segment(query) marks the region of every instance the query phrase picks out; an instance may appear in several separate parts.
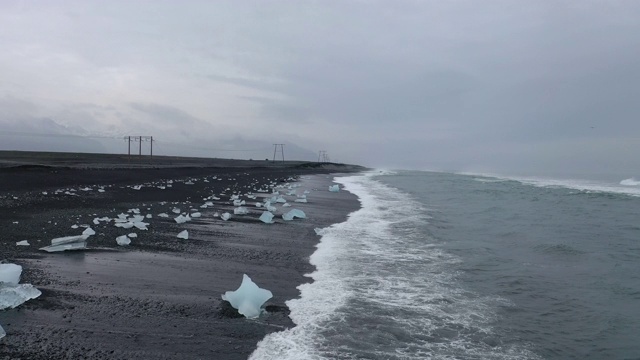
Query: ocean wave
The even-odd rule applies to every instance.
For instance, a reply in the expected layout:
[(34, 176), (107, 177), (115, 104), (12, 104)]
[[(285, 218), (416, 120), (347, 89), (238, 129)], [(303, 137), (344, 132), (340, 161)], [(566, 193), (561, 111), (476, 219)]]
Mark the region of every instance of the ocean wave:
[(611, 183), (582, 179), (558, 179), (539, 177), (531, 177), (507, 176), (492, 174), (456, 173), (459, 175), (471, 176), (474, 181), (487, 182), (510, 181), (515, 181), (524, 185), (528, 185), (542, 188), (557, 189), (569, 189), (578, 190), (583, 193), (588, 194), (596, 194), (600, 193), (619, 194), (637, 197), (640, 197), (640, 182), (632, 178), (623, 180), (619, 183)]
[(632, 178), (625, 179), (621, 181), (620, 180), (620, 185), (629, 186), (636, 186), (640, 185), (640, 181), (639, 181), (632, 177)]

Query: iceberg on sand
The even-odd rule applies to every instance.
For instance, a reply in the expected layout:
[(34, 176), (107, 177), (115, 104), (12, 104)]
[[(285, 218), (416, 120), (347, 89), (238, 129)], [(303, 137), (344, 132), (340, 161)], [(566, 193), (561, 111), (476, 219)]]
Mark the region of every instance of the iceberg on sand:
[[(19, 284), (22, 267), (16, 264), (0, 264), (0, 310), (8, 308), (14, 308), (27, 301), (36, 298), (41, 295), (41, 292), (30, 284)], [(1, 339), (3, 331), (0, 331)]]
[(234, 208), (234, 214), (239, 215), (244, 215), (248, 214), (248, 209), (244, 207), (236, 207), (238, 208)]
[(19, 282), (22, 270), (22, 266), (15, 264), (10, 263), (8, 264), (0, 264), (0, 283), (10, 284), (17, 285)]
[(305, 213), (301, 210), (297, 209), (293, 209), (288, 212), (282, 215), (282, 218), (286, 221), (290, 221), (294, 219), (294, 218), (298, 218), (305, 219), (306, 217)]
[(241, 314), (248, 318), (257, 318), (260, 314), (262, 305), (267, 301), (273, 297), (272, 293), (268, 290), (260, 288), (244, 273), (242, 282), (239, 288), (235, 291), (228, 291), (221, 296), (223, 300), (227, 301)]
[(329, 186), (329, 191), (332, 192), (339, 192), (340, 190), (340, 189), (339, 185), (335, 184), (337, 185), (333, 185)]
[(129, 245), (131, 242), (131, 241), (127, 235), (123, 235), (115, 238), (118, 245), (123, 246)]
[(79, 235), (56, 238), (51, 240), (51, 245), (38, 249), (43, 251), (52, 252), (56, 252), (68, 250), (75, 250), (86, 249), (86, 241), (90, 235), (82, 234), (84, 235)]
[(274, 223), (273, 219), (274, 215), (270, 212), (268, 211), (264, 211), (266, 212), (263, 212), (259, 219), (263, 222), (269, 224), (270, 224)]
[(188, 231), (186, 230), (184, 230), (178, 234), (177, 237), (178, 238), (187, 240), (189, 237)]

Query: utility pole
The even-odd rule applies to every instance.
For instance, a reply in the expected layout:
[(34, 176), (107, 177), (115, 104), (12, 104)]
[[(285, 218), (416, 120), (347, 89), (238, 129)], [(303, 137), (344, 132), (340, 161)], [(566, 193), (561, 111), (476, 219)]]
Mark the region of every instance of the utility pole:
[(284, 145), (286, 144), (273, 144), (274, 146), (274, 153), (273, 160), (275, 163), (276, 155), (279, 147), (282, 155), (282, 159), (283, 163), (285, 161), (284, 156)]
[(318, 162), (325, 162), (326, 154), (327, 151), (325, 150), (320, 150), (319, 153), (318, 158)]
[(153, 136), (125, 136), (124, 138), (126, 142), (127, 140), (128, 146), (128, 160), (130, 163), (131, 159), (131, 143), (134, 142), (138, 142), (139, 144), (139, 157), (142, 158), (142, 142), (150, 142), (150, 156), (151, 162), (153, 159)]

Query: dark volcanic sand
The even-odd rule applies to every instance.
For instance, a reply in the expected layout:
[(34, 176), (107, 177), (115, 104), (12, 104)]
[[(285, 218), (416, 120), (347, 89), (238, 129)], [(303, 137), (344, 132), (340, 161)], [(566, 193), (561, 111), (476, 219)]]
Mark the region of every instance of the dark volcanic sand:
[[(8, 334), (0, 342), (0, 357), (31, 359), (246, 359), (265, 334), (293, 326), (284, 302), (299, 295), (297, 285), (310, 280), (302, 275), (314, 271), (308, 260), (319, 240), (313, 229), (345, 220), (347, 214), (359, 207), (355, 196), (345, 192), (333, 193), (326, 191), (332, 176), (321, 173), (329, 170), (296, 168), (187, 168), (86, 170), (62, 168), (30, 167), (0, 170), (0, 253), (4, 261), (23, 265), (22, 283), (32, 283), (44, 294), (12, 310), (0, 311), (0, 323)], [(257, 201), (245, 198), (250, 215), (236, 216), (226, 222), (212, 216), (214, 212), (233, 211), (228, 197), (234, 190), (244, 193), (272, 181), (283, 181), (299, 175), (297, 193), (308, 190), (309, 204), (292, 203), (294, 197), (286, 196), (294, 207), (306, 212), (308, 219), (285, 222), (279, 217), (276, 224), (268, 225), (256, 220), (262, 211), (252, 205)], [(274, 296), (267, 304), (267, 314), (255, 320), (246, 320), (220, 299), (220, 294), (238, 288), (244, 272), (260, 286), (271, 290)], [(80, 234), (84, 228), (70, 229), (73, 224), (88, 224), (98, 233), (87, 240), (91, 250), (50, 254), (36, 250), (56, 237)], [(113, 217), (132, 208), (139, 208), (142, 215), (153, 214), (148, 231), (116, 228), (112, 222), (93, 225), (95, 217)], [(173, 207), (186, 211), (196, 207), (203, 216), (185, 224), (175, 224)], [(115, 237), (133, 232), (139, 234), (128, 247), (116, 246)], [(179, 181), (163, 191), (155, 186), (167, 181), (195, 179), (192, 186)], [(209, 195), (220, 196), (213, 208), (199, 209)], [(75, 189), (78, 195), (54, 194), (57, 189)], [(186, 228), (189, 232), (189, 240), (176, 239), (176, 234)], [(31, 247), (17, 247), (15, 242), (28, 239)], [(155, 181), (136, 191), (128, 186)], [(96, 185), (107, 185), (101, 194)], [(157, 217), (162, 212), (169, 214), (170, 218)], [(87, 186), (91, 187), (90, 191), (79, 190)], [(227, 188), (226, 196), (218, 195)], [(224, 180), (212, 180), (213, 175)]]

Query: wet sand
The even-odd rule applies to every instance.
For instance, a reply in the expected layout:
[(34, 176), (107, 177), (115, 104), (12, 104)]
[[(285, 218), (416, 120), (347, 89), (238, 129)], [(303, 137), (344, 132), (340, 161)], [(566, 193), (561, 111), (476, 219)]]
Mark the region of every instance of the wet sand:
[[(276, 168), (242, 168), (200, 167), (153, 169), (96, 169), (23, 167), (0, 171), (0, 229), (0, 253), (5, 261), (17, 263), (24, 267), (22, 282), (32, 284), (43, 292), (42, 296), (13, 309), (0, 312), (0, 323), (8, 334), (0, 342), (0, 357), (31, 359), (246, 359), (266, 334), (293, 326), (284, 301), (299, 296), (297, 285), (310, 280), (303, 275), (314, 270), (308, 261), (319, 239), (313, 229), (344, 221), (348, 213), (357, 209), (359, 204), (354, 196), (346, 192), (332, 193), (327, 191), (333, 176), (326, 173), (334, 169), (308, 168), (293, 165)], [(234, 191), (244, 193), (272, 181), (282, 184), (299, 176), (297, 191), (309, 190), (308, 203), (293, 203), (293, 196), (285, 196), (293, 206), (306, 212), (308, 219), (285, 222), (280, 218), (270, 226), (257, 220), (261, 211), (253, 206), (254, 200), (246, 199), (250, 215), (238, 215), (227, 221), (212, 217), (214, 212), (233, 211), (228, 196)], [(267, 313), (256, 320), (242, 318), (220, 298), (220, 294), (238, 288), (244, 272), (260, 286), (275, 294), (267, 303)], [(90, 226), (98, 233), (88, 239), (90, 250), (49, 254), (36, 250), (55, 237), (80, 234), (84, 228), (70, 229), (73, 224)], [(121, 229), (110, 223), (92, 224), (95, 217), (113, 217), (137, 207), (142, 215), (151, 214), (149, 230)], [(186, 211), (196, 207), (203, 216), (185, 224), (176, 224), (173, 207)], [(128, 247), (118, 247), (114, 237), (133, 232), (139, 234)], [(211, 208), (201, 209), (205, 197), (219, 195)], [(185, 229), (189, 231), (189, 240), (176, 239), (176, 234)], [(15, 242), (28, 239), (31, 247), (17, 247)], [(160, 189), (169, 179), (176, 180), (171, 188)], [(171, 218), (158, 218), (158, 213), (168, 213)], [(140, 190), (134, 190), (131, 185), (144, 185)], [(191, 178), (194, 185), (184, 184)], [(96, 191), (102, 185), (105, 192)]]

